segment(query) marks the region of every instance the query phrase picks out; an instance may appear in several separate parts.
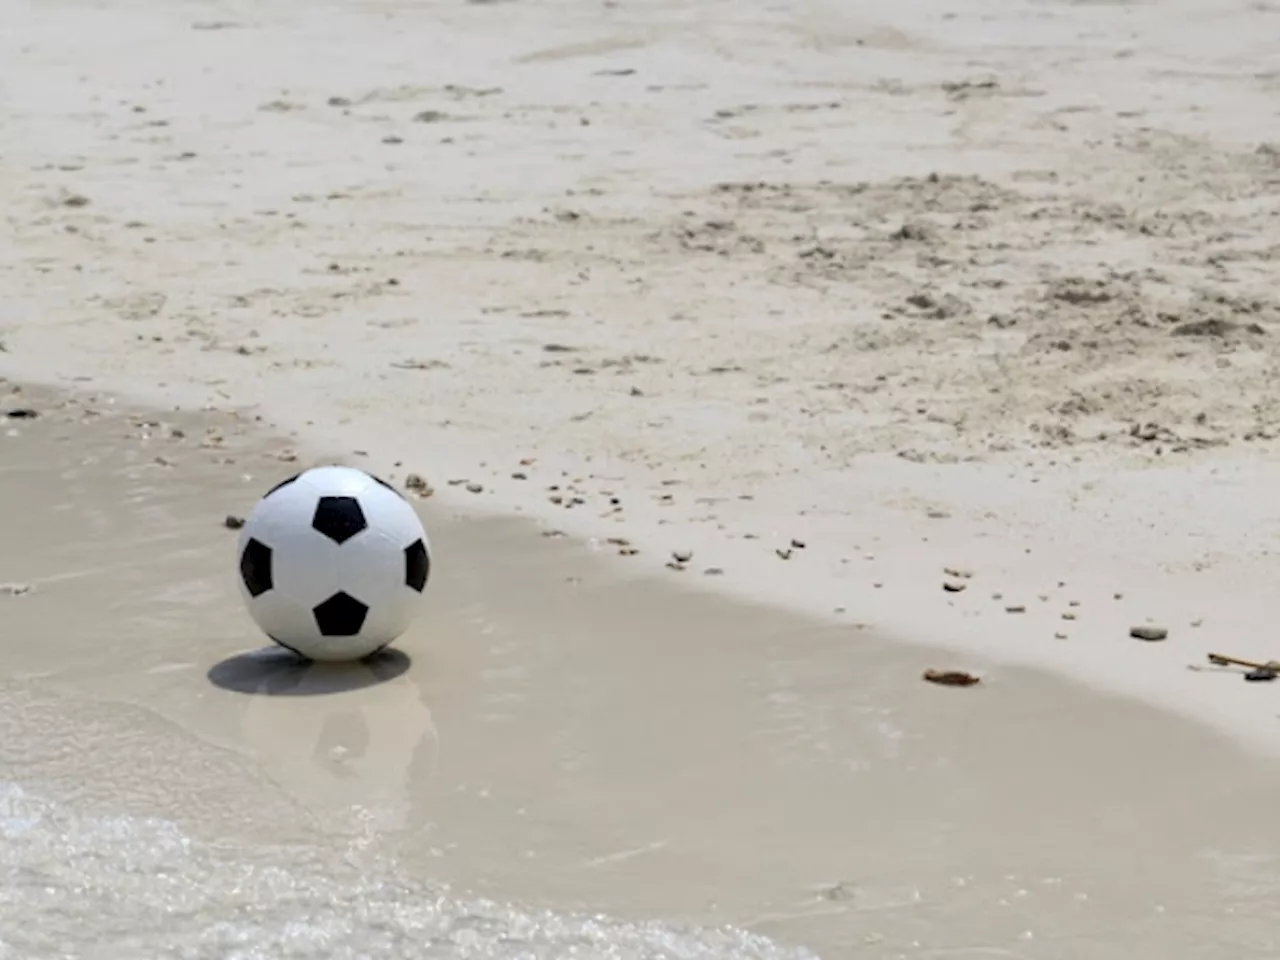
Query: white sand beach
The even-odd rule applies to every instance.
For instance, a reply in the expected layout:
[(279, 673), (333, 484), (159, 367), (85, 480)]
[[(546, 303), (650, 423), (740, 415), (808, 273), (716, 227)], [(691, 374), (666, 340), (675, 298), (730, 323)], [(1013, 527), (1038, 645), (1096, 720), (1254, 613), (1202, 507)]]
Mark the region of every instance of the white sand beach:
[[(63, 413), (16, 424), (0, 450), (0, 582), (36, 582), (33, 595), (0, 596), (6, 634), (51, 637), (9, 652), (5, 783), (100, 832), (116, 817), (159, 817), (182, 843), (299, 843), (294, 877), (324, 877), (352, 806), (368, 813), (360, 837), (402, 838), (408, 876), (509, 902), (658, 922), (732, 923), (828, 956), (879, 956), (1274, 957), (1274, 916), (1251, 900), (1274, 888), (1275, 864), (1248, 839), (1266, 835), (1280, 688), (1206, 665), (1206, 653), (1280, 660), (1272, 629), (1280, 522), (1275, 282), (1280, 143), (1275, 116), (1280, 9), (1266, 2), (773, 3), (561, 2), (59, 2), (0, 10), (1, 369), (8, 406), (70, 404)], [(235, 599), (225, 544), (199, 504), (245, 512), (271, 476), (326, 455), (433, 486), (428, 519), (445, 528), (441, 590), (402, 660), (358, 691), (302, 697), (234, 693), (261, 665), (233, 659), (260, 642)], [(1102, 919), (1042, 905), (1005, 923), (1031, 875), (1119, 906)], [(857, 758), (896, 741), (879, 712), (920, 709), (913, 750), (863, 792)], [(79, 422), (100, 407), (146, 422), (196, 417), (167, 467), (148, 459), (137, 422)], [(191, 568), (158, 589), (120, 558), (112, 504), (140, 510), (152, 538), (128, 541), (141, 570)], [(339, 775), (294, 742), (367, 737), (363, 759)], [(23, 503), (45, 492), (90, 519), (36, 549), (48, 517)], [(779, 956), (789, 947), (689, 937), (690, 956)], [(865, 882), (859, 905), (929, 903), (871, 922), (822, 893)], [(978, 670), (982, 688), (941, 691), (918, 681), (926, 665)], [(73, 464), (79, 445), (125, 460), (115, 481)], [(44, 716), (67, 718), (122, 748), (52, 732)], [(981, 874), (976, 902), (924, 891)], [(566, 795), (537, 828), (521, 822), (542, 792)], [(222, 449), (236, 436), (262, 446), (249, 472)], [(714, 746), (744, 731), (783, 739), (736, 753)], [(660, 955), (619, 931), (615, 956)], [(835, 857), (832, 837), (843, 830), (867, 857)], [(1135, 640), (1132, 627), (1163, 627), (1163, 641)], [(43, 431), (65, 419), (68, 453)], [(1038, 848), (1046, 809), (1063, 821)], [(11, 919), (33, 902), (0, 898)], [(570, 774), (582, 755), (606, 768)], [(156, 788), (168, 767), (190, 779)]]

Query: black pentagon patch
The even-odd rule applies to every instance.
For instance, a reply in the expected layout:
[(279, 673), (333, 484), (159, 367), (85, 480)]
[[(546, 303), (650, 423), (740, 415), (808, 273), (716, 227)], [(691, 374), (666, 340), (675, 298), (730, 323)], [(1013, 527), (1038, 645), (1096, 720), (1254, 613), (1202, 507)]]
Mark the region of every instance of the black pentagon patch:
[(401, 499), (406, 499), (402, 493), (392, 485), (386, 481), (371, 474), (369, 476), (377, 483), (395, 494)]
[(263, 495), (263, 499), (264, 499), (282, 488), (296, 481), (302, 474), (298, 473), (280, 482), (274, 486)]
[(343, 543), (366, 528), (367, 523), (357, 498), (344, 496), (326, 496), (319, 499), (312, 523), (314, 529), (339, 544)]
[(424, 541), (420, 538), (404, 549), (405, 561), (405, 585), (418, 592), (423, 592), (429, 576), (430, 562)]
[(273, 585), (272, 564), (272, 548), (251, 537), (245, 545), (240, 561), (240, 571), (243, 582), (251, 597), (255, 598), (272, 589)]
[(369, 609), (365, 604), (343, 592), (339, 592), (313, 608), (313, 615), (320, 633), (324, 636), (354, 636), (360, 632)]

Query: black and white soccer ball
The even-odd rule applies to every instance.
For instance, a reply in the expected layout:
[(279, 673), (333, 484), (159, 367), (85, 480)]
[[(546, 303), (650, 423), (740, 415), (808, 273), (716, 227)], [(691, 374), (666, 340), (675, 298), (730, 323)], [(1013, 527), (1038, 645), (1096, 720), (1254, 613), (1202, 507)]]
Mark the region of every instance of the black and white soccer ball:
[(356, 660), (386, 647), (406, 630), (421, 607), (431, 565), (430, 544), (416, 512), (403, 496), (385, 482), (359, 469), (337, 466), (312, 468), (272, 488), (256, 505), (242, 529), (239, 542), (239, 582), (251, 618), (273, 641), (305, 658), (320, 661)]

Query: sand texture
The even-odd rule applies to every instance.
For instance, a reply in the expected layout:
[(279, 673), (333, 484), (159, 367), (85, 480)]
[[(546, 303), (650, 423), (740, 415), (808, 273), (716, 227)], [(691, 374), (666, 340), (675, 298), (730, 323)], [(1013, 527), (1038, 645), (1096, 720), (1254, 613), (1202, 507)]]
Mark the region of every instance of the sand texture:
[(301, 667), (261, 642), (235, 596), (235, 532), (224, 524), (299, 464), (279, 462), (277, 445), (228, 414), (199, 417), (125, 408), (102, 394), (69, 399), (25, 390), (42, 414), (0, 435), (0, 580), (29, 588), (0, 598), (6, 645), (0, 685), (0, 957), (322, 959), (405, 957), (453, 960), (670, 960), (807, 960), (855, 956), (881, 960), (982, 956), (1054, 960), (1237, 960), (1277, 956), (1279, 863), (1270, 842), (1276, 769), (1200, 725), (1036, 671), (981, 662), (984, 684), (963, 690), (922, 683), (922, 670), (951, 662), (946, 652), (626, 575), (569, 538), (538, 537), (527, 523), (425, 512), (439, 559), (430, 614), (387, 655), (365, 665)]

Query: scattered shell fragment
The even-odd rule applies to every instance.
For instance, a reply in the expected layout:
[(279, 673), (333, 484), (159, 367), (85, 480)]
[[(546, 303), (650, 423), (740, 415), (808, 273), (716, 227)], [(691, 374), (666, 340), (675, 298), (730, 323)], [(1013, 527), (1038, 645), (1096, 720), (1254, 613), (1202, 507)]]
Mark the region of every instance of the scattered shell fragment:
[(968, 584), (962, 580), (956, 579), (948, 579), (943, 581), (942, 586), (944, 591), (954, 593), (962, 592), (967, 588)]

